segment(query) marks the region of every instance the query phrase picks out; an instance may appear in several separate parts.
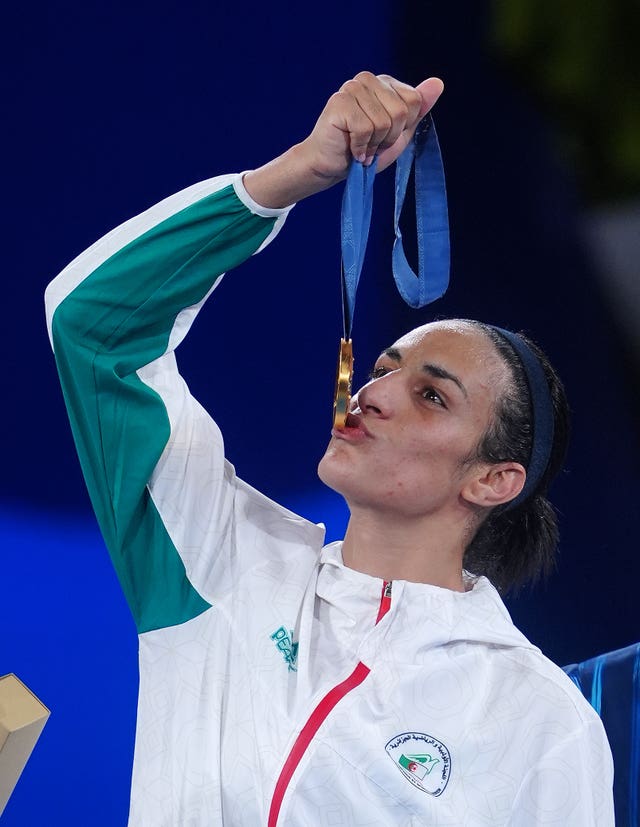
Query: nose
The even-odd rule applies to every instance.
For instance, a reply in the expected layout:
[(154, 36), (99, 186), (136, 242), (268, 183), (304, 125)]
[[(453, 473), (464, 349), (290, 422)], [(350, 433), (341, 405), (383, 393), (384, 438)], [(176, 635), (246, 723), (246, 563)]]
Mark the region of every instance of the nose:
[(394, 370), (387, 373), (382, 376), (372, 380), (361, 388), (352, 399), (352, 412), (380, 418), (388, 418), (392, 413), (397, 402), (394, 390), (398, 380), (399, 370)]

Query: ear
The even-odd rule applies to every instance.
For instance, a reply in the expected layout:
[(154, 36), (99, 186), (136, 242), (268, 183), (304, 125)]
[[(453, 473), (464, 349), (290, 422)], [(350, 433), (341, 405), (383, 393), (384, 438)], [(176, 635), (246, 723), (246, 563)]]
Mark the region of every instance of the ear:
[(474, 474), (470, 476), (461, 491), (461, 497), (468, 503), (482, 507), (494, 507), (512, 500), (519, 494), (524, 486), (526, 478), (526, 470), (520, 463), (512, 462), (506, 462), (487, 465), (477, 466)]

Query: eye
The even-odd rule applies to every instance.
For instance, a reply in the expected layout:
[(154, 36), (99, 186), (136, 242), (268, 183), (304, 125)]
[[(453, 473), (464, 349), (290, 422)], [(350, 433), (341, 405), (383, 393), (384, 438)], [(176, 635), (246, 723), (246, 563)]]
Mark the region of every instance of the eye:
[(425, 387), (421, 392), (421, 396), (426, 400), (434, 403), (446, 409), (446, 406), (442, 398), (436, 390), (432, 387)]
[(374, 367), (369, 374), (369, 380), (371, 381), (380, 378), (388, 373), (389, 369), (384, 366), (380, 365)]

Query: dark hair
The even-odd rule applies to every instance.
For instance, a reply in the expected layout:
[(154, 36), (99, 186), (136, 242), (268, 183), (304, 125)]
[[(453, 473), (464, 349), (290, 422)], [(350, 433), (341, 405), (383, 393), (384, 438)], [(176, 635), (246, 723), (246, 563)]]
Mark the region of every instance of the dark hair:
[[(464, 566), (471, 573), (487, 576), (500, 592), (505, 592), (548, 575), (555, 565), (558, 536), (557, 514), (546, 496), (550, 484), (562, 468), (566, 454), (570, 429), (568, 404), (562, 383), (543, 351), (525, 335), (518, 333), (539, 361), (548, 383), (554, 417), (554, 437), (548, 464), (538, 484), (524, 501), (509, 509), (507, 504), (494, 508), (482, 523), (465, 551)], [(481, 330), (491, 341), (509, 370), (512, 378), (506, 391), (497, 402), (493, 420), (478, 444), (473, 460), (494, 463), (513, 461), (528, 467), (532, 446), (532, 405), (526, 375), (519, 357), (506, 338), (489, 325), (469, 320), (469, 324)]]

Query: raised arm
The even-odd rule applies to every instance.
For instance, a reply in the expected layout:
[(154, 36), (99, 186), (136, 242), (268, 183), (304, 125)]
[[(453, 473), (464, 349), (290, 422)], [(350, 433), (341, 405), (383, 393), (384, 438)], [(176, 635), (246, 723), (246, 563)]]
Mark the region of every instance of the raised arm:
[(263, 247), (278, 232), (290, 204), (344, 179), (351, 156), (369, 158), (380, 150), (380, 167), (392, 162), (406, 144), (420, 118), (441, 92), (442, 84), (433, 78), (414, 90), (390, 78), (363, 73), (332, 96), (309, 137), (266, 166), (244, 176), (225, 176), (200, 183), (171, 197), (112, 231), (72, 262), (46, 289), (47, 321), (76, 445), (94, 510), (139, 631), (181, 623), (206, 610), (224, 584), (227, 570), (236, 565), (233, 536), (237, 523), (237, 482), (232, 468), (224, 462), (222, 439), (216, 426), (189, 393), (177, 369), (173, 353), (221, 276)]
[[(243, 190), (239, 175), (208, 180), (173, 196), (118, 227), (74, 260), (46, 289), (47, 320), (63, 392), (84, 477), (100, 527), (139, 631), (180, 623), (204, 611), (210, 605), (194, 571), (193, 547), (206, 542), (201, 535), (206, 510), (223, 531), (229, 520), (233, 487), (224, 484), (223, 442), (215, 425), (190, 395), (179, 374), (173, 353), (223, 272), (238, 265), (274, 236), (284, 218), (284, 211), (256, 211)], [(205, 502), (206, 491), (217, 492)]]

